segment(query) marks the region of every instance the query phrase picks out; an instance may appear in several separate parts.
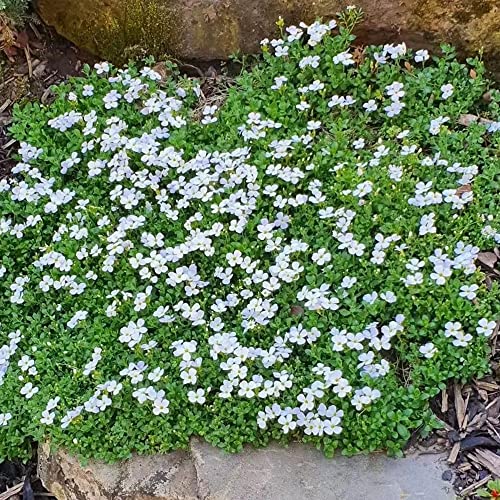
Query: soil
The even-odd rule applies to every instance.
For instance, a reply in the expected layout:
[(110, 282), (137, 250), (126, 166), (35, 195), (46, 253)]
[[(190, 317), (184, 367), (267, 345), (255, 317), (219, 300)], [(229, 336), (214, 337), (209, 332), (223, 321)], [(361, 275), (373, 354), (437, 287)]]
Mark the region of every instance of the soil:
[[(0, 179), (8, 174), (14, 162), (10, 157), (17, 144), (8, 136), (8, 128), (12, 120), (13, 105), (30, 100), (39, 100), (43, 103), (49, 102), (51, 97), (50, 87), (70, 77), (79, 75), (85, 63), (93, 64), (96, 60), (93, 56), (81, 50), (33, 17), (24, 27), (22, 32), (12, 31), (9, 37), (14, 37), (14, 45), (6, 46), (4, 52), (0, 51)], [(12, 29), (0, 23), (0, 34)]]

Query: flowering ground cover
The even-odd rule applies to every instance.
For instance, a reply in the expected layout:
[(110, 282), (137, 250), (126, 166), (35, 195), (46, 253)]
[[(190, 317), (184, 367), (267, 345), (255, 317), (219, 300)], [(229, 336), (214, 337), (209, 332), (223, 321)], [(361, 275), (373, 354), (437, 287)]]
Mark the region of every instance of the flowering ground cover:
[(347, 453), (384, 449), (397, 454), (415, 429), (427, 433), (434, 425), (428, 402), (452, 377), (469, 378), (488, 372), (488, 342), (499, 316), (499, 288), (495, 282), (488, 289), (475, 262), (480, 250), (500, 243), (498, 92), (492, 90), (488, 126), (477, 123), (465, 128), (456, 122), (462, 113), (479, 111), (476, 104), (489, 85), (479, 59), (458, 64), (452, 48), (444, 47), (440, 58), (396, 44), (352, 50), (352, 29), (360, 14), (355, 8), (341, 14), (338, 21), (285, 28), (278, 22), (282, 38), (263, 42), (263, 60), (250, 71), (243, 72), (222, 103), (207, 102), (197, 81), (178, 75), (173, 66), (166, 81), (150, 67), (119, 70), (105, 62), (57, 89), (58, 97), (49, 107), (31, 103), (18, 110), (11, 132), (21, 143), (14, 177), (0, 181), (0, 324), (0, 458), (27, 455), (31, 441), (48, 439), (85, 456), (115, 460), (137, 452), (165, 451), (185, 446), (193, 433), (232, 452), (246, 444), (265, 445), (270, 439), (311, 441), (330, 455), (337, 447)]

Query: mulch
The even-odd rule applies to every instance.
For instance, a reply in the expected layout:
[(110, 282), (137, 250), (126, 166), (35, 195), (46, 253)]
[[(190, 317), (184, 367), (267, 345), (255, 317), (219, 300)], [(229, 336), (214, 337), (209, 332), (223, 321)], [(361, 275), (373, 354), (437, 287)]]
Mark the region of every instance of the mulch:
[[(455, 475), (454, 488), (460, 496), (474, 498), (474, 492), (490, 480), (500, 477), (500, 345), (499, 334), (500, 321), (497, 326), (491, 338), (491, 374), (481, 380), (475, 380), (471, 383), (463, 386), (456, 383), (446, 391), (442, 391), (439, 411), (448, 428), (448, 437), (451, 447), (448, 462), (455, 467)], [(485, 274), (486, 286), (491, 289), (492, 280), (500, 280), (500, 250), (495, 248), (490, 251), (479, 253), (478, 263)]]
[[(470, 383), (463, 385), (458, 382), (451, 383), (431, 404), (434, 413), (442, 424), (442, 429), (435, 432), (428, 438), (423, 440), (415, 439), (411, 444), (412, 450), (422, 454), (447, 454), (449, 469), (443, 473), (443, 480), (452, 483), (458, 498), (475, 500), (479, 498), (474, 492), (486, 486), (489, 481), (500, 477), (500, 350), (499, 321), (491, 339), (491, 374), (480, 380), (474, 380)], [(496, 248), (479, 254), (478, 262), (485, 275), (486, 286), (491, 289), (492, 281), (500, 279), (500, 250)]]

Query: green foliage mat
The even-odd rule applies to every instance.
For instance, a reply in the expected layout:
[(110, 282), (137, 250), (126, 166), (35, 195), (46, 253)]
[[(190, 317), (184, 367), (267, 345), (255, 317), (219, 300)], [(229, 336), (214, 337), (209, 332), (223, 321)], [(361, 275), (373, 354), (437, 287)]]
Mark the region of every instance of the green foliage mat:
[[(263, 446), (271, 439), (311, 441), (330, 455), (337, 447), (347, 453), (384, 449), (398, 454), (413, 431), (429, 432), (434, 424), (428, 402), (451, 378), (480, 376), (488, 371), (488, 339), (494, 332), (500, 293), (496, 282), (488, 288), (476, 263), (479, 252), (500, 243), (498, 92), (493, 90), (488, 110), (477, 104), (489, 86), (480, 60), (457, 63), (452, 48), (444, 47), (440, 58), (396, 44), (350, 51), (351, 32), (360, 12), (352, 9), (341, 14), (338, 23), (281, 28), (281, 39), (263, 42), (263, 60), (250, 71), (244, 71), (227, 93), (204, 94), (196, 80), (181, 77), (172, 66), (166, 81), (150, 68), (118, 70), (105, 63), (57, 88), (57, 98), (51, 105), (29, 104), (17, 110), (11, 134), (22, 143), (13, 176), (0, 182), (0, 458), (27, 455), (30, 441), (48, 439), (86, 457), (120, 459), (135, 451), (143, 453), (183, 448), (194, 433), (227, 450), (239, 451), (245, 443)], [(484, 114), (490, 122), (463, 127), (457, 120), (467, 112)]]

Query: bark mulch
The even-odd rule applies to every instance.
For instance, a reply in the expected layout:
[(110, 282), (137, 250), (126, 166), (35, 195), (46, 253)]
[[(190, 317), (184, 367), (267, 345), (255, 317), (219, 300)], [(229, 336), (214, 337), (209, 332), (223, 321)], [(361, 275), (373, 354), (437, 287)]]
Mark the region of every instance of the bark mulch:
[[(452, 482), (458, 498), (471, 499), (479, 499), (475, 493), (491, 480), (500, 478), (500, 350), (499, 321), (491, 339), (491, 373), (484, 378), (465, 385), (455, 381), (433, 401), (432, 408), (436, 416), (442, 423), (442, 428), (426, 439), (412, 443), (419, 453), (447, 453), (450, 469), (443, 474), (443, 480)], [(485, 274), (485, 282), (487, 287), (491, 288), (492, 282), (500, 279), (500, 250), (496, 248), (479, 254), (478, 262)]]

